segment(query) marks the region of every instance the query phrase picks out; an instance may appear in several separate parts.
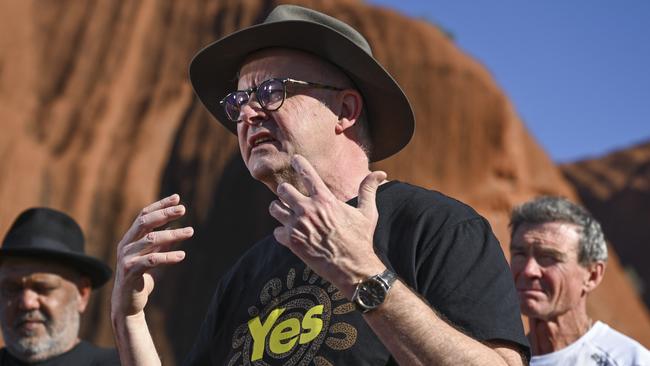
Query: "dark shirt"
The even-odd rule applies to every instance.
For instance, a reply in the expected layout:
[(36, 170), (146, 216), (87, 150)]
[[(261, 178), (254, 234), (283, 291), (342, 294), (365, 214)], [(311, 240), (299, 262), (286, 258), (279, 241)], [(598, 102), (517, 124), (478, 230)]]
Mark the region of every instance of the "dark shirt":
[[(251, 248), (221, 280), (195, 345), (186, 360), (186, 365), (238, 365), (242, 364), (271, 365), (397, 365), (395, 361), (355, 308), (336, 288), (316, 274), (288, 249), (269, 236)], [(380, 186), (377, 196), (379, 219), (374, 238), (375, 251), (388, 267), (397, 273), (401, 279), (431, 304), (434, 309), (449, 322), (477, 340), (510, 343), (528, 356), (529, 348), (523, 330), (516, 293), (511, 273), (500, 246), (487, 221), (466, 205), (441, 194), (399, 182), (391, 182)], [(356, 198), (348, 203), (356, 206)]]
[(79, 365), (88, 366), (99, 366), (120, 365), (119, 357), (117, 351), (114, 349), (100, 348), (86, 341), (82, 341), (69, 351), (57, 356), (44, 361), (30, 364), (25, 363), (17, 359), (4, 348), (0, 349), (0, 366), (18, 366), (27, 365), (50, 366), (75, 366)]

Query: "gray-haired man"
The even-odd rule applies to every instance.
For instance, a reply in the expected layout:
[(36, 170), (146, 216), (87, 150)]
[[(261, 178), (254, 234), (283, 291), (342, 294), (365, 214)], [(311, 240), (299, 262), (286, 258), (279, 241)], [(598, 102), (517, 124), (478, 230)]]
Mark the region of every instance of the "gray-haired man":
[(650, 352), (637, 342), (616, 331), (599, 321), (594, 322), (587, 313), (587, 296), (602, 282), (607, 262), (607, 246), (599, 223), (583, 208), (565, 199), (556, 197), (543, 197), (518, 206), (511, 215), (511, 266), (519, 298), (522, 313), (529, 318), (530, 332), (528, 336), (533, 354), (530, 365), (633, 365), (650, 364)]

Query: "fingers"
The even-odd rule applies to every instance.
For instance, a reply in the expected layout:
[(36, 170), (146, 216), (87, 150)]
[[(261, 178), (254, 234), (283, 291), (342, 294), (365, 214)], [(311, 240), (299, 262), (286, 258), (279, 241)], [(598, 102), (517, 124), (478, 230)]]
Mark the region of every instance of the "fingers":
[(367, 175), (361, 183), (359, 189), (358, 204), (358, 208), (366, 218), (373, 218), (377, 216), (376, 197), (377, 188), (387, 177), (386, 173), (382, 171), (375, 171)]
[(125, 246), (124, 251), (124, 255), (128, 255), (136, 253), (143, 254), (157, 252), (162, 249), (166, 249), (171, 245), (190, 238), (192, 237), (194, 232), (192, 227), (186, 227), (184, 228), (151, 232), (147, 234), (139, 240)]
[(194, 232), (192, 227), (164, 230), (154, 232), (153, 230), (183, 216), (186, 211), (185, 207), (179, 204), (181, 198), (177, 193), (158, 201), (146, 207), (142, 210), (118, 245), (118, 255), (119, 267), (130, 273), (136, 268), (138, 273), (156, 265), (180, 262), (185, 254), (181, 251), (167, 251), (170, 245), (192, 237)]
[(158, 266), (178, 263), (185, 258), (185, 252), (180, 250), (170, 251), (170, 245), (189, 238), (193, 235), (193, 229), (189, 227), (164, 230), (153, 232), (153, 230), (183, 216), (186, 211), (184, 206), (180, 204), (180, 196), (175, 194), (158, 201), (142, 209), (138, 216), (117, 246), (117, 260), (115, 274), (115, 279), (111, 303), (112, 313), (130, 315), (142, 313), (154, 286), (154, 279), (148, 271), (153, 268)]
[(180, 202), (180, 196), (177, 194), (172, 194), (172, 195), (164, 198), (146, 207), (141, 210), (140, 216), (171, 206), (176, 205)]
[(312, 196), (318, 194), (324, 194), (330, 192), (329, 190), (315, 169), (309, 162), (307, 159), (300, 155), (297, 154), (292, 157), (291, 162), (293, 168), (301, 178), (304, 185), (309, 195)]
[(288, 227), (281, 226), (275, 228), (273, 233), (274, 237), (278, 242), (287, 247), (294, 252), (294, 254), (298, 255), (305, 250), (306, 246), (305, 245), (309, 240), (308, 236), (304, 232)]
[(269, 214), (277, 220), (283, 225), (287, 225), (291, 223), (291, 218), (292, 212), (290, 208), (279, 200), (274, 200), (269, 207)]
[(162, 265), (174, 264), (182, 261), (185, 257), (185, 251), (170, 251), (172, 252), (152, 253), (144, 255), (131, 257), (125, 264), (125, 269), (127, 273), (136, 274), (141, 274), (155, 267)]
[(286, 246), (290, 245), (289, 244), (289, 231), (286, 227), (280, 226), (282, 227), (276, 227), (273, 232), (274, 238), (280, 243)]
[(184, 205), (179, 205), (180, 197), (177, 193), (156, 202), (142, 209), (140, 213), (121, 241), (122, 244), (132, 242), (139, 239), (143, 235), (155, 229), (183, 216), (186, 212)]
[(172, 221), (181, 217), (185, 214), (186, 210), (183, 205), (174, 205), (174, 206), (163, 208), (146, 214), (139, 217), (134, 224), (137, 224), (138, 228), (145, 231), (149, 231), (162, 226)]
[(300, 206), (306, 199), (306, 197), (292, 185), (285, 182), (280, 184), (277, 188), (277, 195), (280, 200), (289, 207), (292, 208)]
[[(293, 168), (300, 178), (302, 185), (306, 191), (307, 197), (312, 197), (319, 196), (326, 199), (334, 199), (333, 195), (313, 166), (309, 163), (307, 159), (297, 154), (292, 157), (291, 162)], [(290, 207), (293, 208), (307, 201), (305, 195), (292, 185), (286, 182), (279, 185), (276, 190), (278, 197)]]

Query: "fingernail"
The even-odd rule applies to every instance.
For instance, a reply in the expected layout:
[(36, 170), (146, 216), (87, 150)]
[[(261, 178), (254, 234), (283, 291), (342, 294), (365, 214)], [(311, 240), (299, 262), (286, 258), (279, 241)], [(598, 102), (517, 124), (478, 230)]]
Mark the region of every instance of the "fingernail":
[(183, 259), (185, 257), (185, 253), (184, 252), (180, 252), (176, 254), (176, 257), (179, 259)]
[(186, 234), (190, 235), (193, 234), (193, 229), (192, 227), (188, 227), (183, 230), (184, 235), (185, 234)]
[(177, 213), (182, 213), (184, 209), (185, 208), (181, 205), (174, 207), (174, 212)]

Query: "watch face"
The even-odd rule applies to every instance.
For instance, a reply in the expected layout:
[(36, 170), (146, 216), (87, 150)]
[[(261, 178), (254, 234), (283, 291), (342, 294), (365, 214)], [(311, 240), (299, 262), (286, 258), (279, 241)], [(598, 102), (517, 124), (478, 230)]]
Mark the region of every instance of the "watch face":
[(386, 294), (386, 290), (380, 282), (374, 279), (370, 279), (360, 284), (358, 299), (362, 304), (370, 308), (373, 308), (379, 305), (384, 301)]

